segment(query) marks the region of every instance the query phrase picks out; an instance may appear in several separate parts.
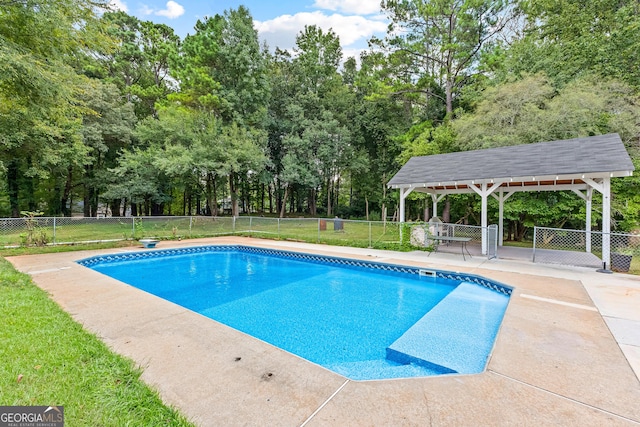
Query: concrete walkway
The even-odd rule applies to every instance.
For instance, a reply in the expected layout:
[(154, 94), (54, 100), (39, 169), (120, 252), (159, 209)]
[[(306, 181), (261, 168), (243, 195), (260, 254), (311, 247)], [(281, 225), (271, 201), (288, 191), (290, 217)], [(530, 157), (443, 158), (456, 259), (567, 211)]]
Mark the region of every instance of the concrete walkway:
[(411, 252), (406, 253), (232, 237), (178, 242), (160, 242), (159, 248), (218, 243), (234, 243), (307, 252), (479, 274), (515, 287), (486, 372), (481, 374), (375, 381), (352, 381), (291, 354), (166, 301), (76, 264), (76, 260), (103, 253), (149, 250), (137, 247), (109, 250), (12, 257), (8, 259), (21, 271), (31, 274), (35, 282), (77, 320), (117, 352), (133, 359), (144, 368), (143, 379), (159, 391), (165, 402), (178, 408), (197, 425), (359, 426), (488, 425), (573, 425), (577, 426), (640, 425), (640, 277), (597, 273), (592, 269), (549, 266), (514, 260), (492, 260), (476, 257), (463, 261), (459, 254)]

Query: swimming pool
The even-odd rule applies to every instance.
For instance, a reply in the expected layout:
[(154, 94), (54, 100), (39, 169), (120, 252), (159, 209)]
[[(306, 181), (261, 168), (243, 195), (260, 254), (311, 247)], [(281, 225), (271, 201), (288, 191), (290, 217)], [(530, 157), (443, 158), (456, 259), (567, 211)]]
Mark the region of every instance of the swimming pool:
[(117, 254), (88, 258), (79, 263), (225, 324), (355, 380), (361, 380), (480, 372), (484, 369), (511, 293), (511, 288), (477, 276), (448, 272), (422, 270), (418, 268), (242, 246), (207, 246)]

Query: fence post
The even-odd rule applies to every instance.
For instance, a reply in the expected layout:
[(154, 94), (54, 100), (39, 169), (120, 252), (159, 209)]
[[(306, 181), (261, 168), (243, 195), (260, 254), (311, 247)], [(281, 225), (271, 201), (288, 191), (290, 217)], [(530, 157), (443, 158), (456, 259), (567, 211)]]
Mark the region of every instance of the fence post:
[(280, 238), (280, 218), (277, 218), (277, 230), (278, 238)]
[(234, 234), (236, 230), (236, 218), (237, 217), (233, 216), (232, 223), (232, 230)]
[(319, 243), (320, 241), (320, 221), (321, 221), (318, 217), (317, 224), (317, 239), (316, 243)]
[(533, 255), (532, 262), (536, 263), (535, 262), (536, 247), (537, 233), (537, 228), (534, 224), (533, 242)]
[(368, 224), (369, 226), (369, 246), (367, 247), (372, 248), (372, 223), (370, 220)]
[(53, 242), (52, 240), (53, 245), (56, 245), (56, 217), (53, 217)]
[(132, 240), (135, 239), (135, 217), (132, 216), (131, 218), (132, 220)]
[(252, 218), (254, 218), (250, 216), (249, 219), (250, 220), (249, 227), (249, 237), (252, 237)]
[(188, 217), (190, 218), (189, 229), (189, 236), (191, 239), (192, 235), (192, 226), (193, 218), (192, 216)]

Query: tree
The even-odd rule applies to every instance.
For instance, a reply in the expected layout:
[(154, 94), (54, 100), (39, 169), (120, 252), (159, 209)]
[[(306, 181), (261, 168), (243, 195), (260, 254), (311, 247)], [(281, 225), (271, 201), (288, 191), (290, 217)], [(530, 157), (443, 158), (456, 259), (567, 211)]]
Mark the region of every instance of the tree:
[[(86, 84), (82, 98), (91, 111), (83, 116), (82, 137), (88, 152), (82, 162), (83, 166), (82, 176), (84, 216), (96, 216), (98, 211), (99, 198), (108, 181), (109, 169), (115, 167), (119, 155), (123, 149), (128, 148), (131, 143), (133, 130), (136, 122), (133, 103), (128, 102), (115, 85), (94, 79)], [(70, 166), (67, 171), (65, 189), (62, 199), (62, 206), (66, 206), (66, 201), (70, 196), (69, 191), (73, 181), (73, 174), (79, 172)], [(116, 198), (108, 201), (113, 216), (119, 216), (120, 212), (121, 198)]]
[[(166, 194), (168, 198), (162, 198), (161, 203), (168, 202), (176, 189), (182, 190), (183, 212), (192, 214), (193, 196), (196, 196), (197, 212), (201, 211), (198, 198), (203, 180), (208, 190), (214, 177), (224, 168), (223, 155), (224, 147), (218, 143), (216, 137), (220, 132), (218, 121), (210, 114), (171, 102), (166, 102), (158, 106), (158, 118), (149, 117), (140, 123), (135, 132), (141, 146), (153, 154), (149, 162), (158, 175), (164, 177), (164, 181), (155, 181), (156, 189), (155, 194)], [(207, 191), (207, 203), (210, 208), (215, 208), (215, 192)], [(111, 188), (118, 188), (119, 183), (114, 183)], [(158, 205), (154, 212), (162, 213)], [(128, 197), (124, 193), (119, 197)], [(212, 215), (217, 212), (212, 209)]]
[(364, 166), (357, 174), (358, 179), (354, 180), (353, 186), (358, 199), (364, 203), (364, 212), (367, 220), (372, 210), (372, 205), (376, 207), (382, 218), (386, 216), (385, 212), (389, 201), (387, 183), (398, 168), (397, 158), (400, 152), (400, 140), (397, 136), (406, 130), (408, 123), (402, 104), (386, 97), (369, 97), (359, 102), (356, 120), (358, 128), (358, 134), (361, 138), (357, 139), (357, 148), (364, 154)]
[(507, 53), (507, 69), (512, 72), (545, 72), (558, 85), (563, 85), (584, 74), (591, 74), (618, 79), (636, 88), (640, 88), (640, 71), (637, 65), (640, 58), (640, 9), (636, 0), (623, 0), (619, 1), (597, 0), (586, 2), (575, 0), (568, 0), (560, 2), (551, 0), (524, 0), (519, 3), (527, 18), (528, 25), (523, 39), (514, 44)]
[[(287, 112), (296, 99), (297, 86), (294, 81), (295, 73), (289, 52), (276, 49), (275, 54), (269, 58), (268, 76), (272, 93), (268, 104), (267, 129), (268, 134), (267, 149), (268, 161), (266, 165), (266, 173), (265, 180), (270, 183), (269, 190), (269, 202), (270, 212), (274, 212), (274, 206), (279, 213), (283, 204), (283, 193), (282, 182), (283, 160), (285, 153), (284, 139), (293, 128), (293, 124), (289, 120)], [(272, 202), (275, 195), (275, 204)]]
[[(239, 214), (237, 189), (239, 180), (246, 179), (249, 165), (253, 164), (254, 154), (266, 142), (254, 139), (267, 134), (261, 132), (266, 123), (266, 104), (269, 96), (266, 62), (258, 41), (257, 32), (254, 28), (252, 18), (245, 7), (241, 6), (238, 10), (225, 11), (224, 16), (219, 15), (196, 22), (196, 34), (185, 38), (181, 60), (182, 67), (178, 74), (183, 84), (183, 92), (173, 99), (219, 118), (224, 130), (220, 136), (222, 144), (229, 143), (226, 154), (235, 154), (235, 158), (229, 156), (228, 181), (232, 202), (232, 212), (234, 216)], [(237, 144), (248, 150), (244, 153), (235, 149)], [(246, 145), (249, 140), (257, 146), (253, 147)]]
[(141, 119), (147, 116), (156, 114), (155, 104), (177, 89), (170, 67), (174, 63), (180, 47), (180, 39), (168, 25), (139, 20), (121, 11), (105, 13), (102, 18), (109, 29), (109, 33), (118, 44), (115, 50), (94, 54), (96, 60), (85, 65), (85, 73), (94, 77), (103, 78), (117, 86), (127, 96), (127, 100), (134, 104), (137, 117)]
[[(342, 55), (339, 39), (332, 30), (325, 32), (317, 26), (306, 26), (296, 38), (295, 56), (292, 61), (293, 81), (295, 85), (295, 99), (286, 111), (287, 122), (291, 124), (290, 133), (284, 140), (286, 157), (290, 160), (293, 156), (306, 159), (301, 165), (289, 160), (285, 165), (284, 176), (289, 176), (289, 188), (295, 185), (307, 191), (308, 209), (313, 216), (317, 213), (319, 192), (326, 195), (326, 215), (332, 215), (338, 195), (340, 181), (353, 159), (355, 151), (352, 144), (352, 130), (348, 126), (355, 99), (352, 91), (344, 85), (338, 69)], [(297, 177), (297, 181), (291, 182), (291, 177)]]
[(216, 56), (215, 65), (211, 70), (213, 78), (220, 83), (220, 94), (229, 110), (222, 113), (226, 122), (234, 122), (246, 126), (263, 127), (266, 116), (266, 106), (269, 96), (269, 89), (267, 76), (266, 59), (260, 47), (257, 31), (254, 27), (253, 20), (247, 7), (241, 6), (236, 10), (225, 11), (224, 18), (218, 41), (219, 49)]
[(626, 144), (638, 144), (640, 110), (637, 96), (631, 88), (615, 80), (605, 81), (588, 76), (574, 81), (559, 91), (554, 90), (546, 76), (539, 74), (486, 89), (474, 113), (461, 114), (458, 119), (452, 121), (452, 126), (457, 135), (457, 151), (573, 138), (614, 132), (619, 133)]
[(256, 31), (253, 27), (253, 21), (247, 8), (242, 6), (237, 10), (225, 11), (224, 15), (218, 15), (198, 21), (195, 26), (195, 34), (187, 36), (183, 44), (182, 55), (179, 59), (178, 68), (178, 76), (182, 81), (183, 102), (188, 102), (193, 106), (210, 110), (227, 123), (236, 122), (248, 125), (262, 125), (265, 117), (267, 100), (269, 95), (266, 64), (263, 52), (261, 51)]
[(550, 129), (545, 126), (541, 126), (542, 121), (546, 122), (550, 117), (548, 113), (549, 102), (556, 94), (547, 77), (541, 74), (487, 88), (483, 93), (474, 112), (463, 113), (451, 123), (452, 127), (457, 135), (456, 145), (454, 151), (463, 151), (476, 149), (532, 143), (557, 139), (548, 133)]
[(342, 58), (342, 53), (338, 36), (331, 30), (325, 33), (319, 26), (311, 25), (304, 28), (296, 37), (296, 45), (294, 48), (294, 63), (300, 70), (298, 76), (302, 92), (307, 92), (319, 97), (322, 97), (331, 86), (331, 81), (336, 81), (339, 77), (337, 71), (339, 65)]
[(401, 52), (400, 60), (409, 65), (413, 84), (423, 81), (422, 87), (430, 96), (440, 96), (437, 92), (431, 89), (429, 83), (432, 79), (443, 90), (447, 114), (452, 114), (454, 99), (477, 67), (480, 56), (505, 28), (513, 16), (508, 2), (503, 0), (383, 0), (380, 5), (391, 21), (385, 45), (393, 51)]
[[(577, 228), (583, 228), (585, 219), (584, 208), (584, 201), (571, 192), (528, 192), (526, 193), (517, 193), (509, 198), (509, 202), (504, 204), (504, 218), (507, 224), (506, 231), (508, 240), (517, 241), (522, 241), (526, 238), (526, 234), (534, 225), (546, 227), (559, 228), (566, 226)], [(497, 203), (492, 199), (493, 210), (497, 212)], [(475, 202), (476, 210), (480, 210), (479, 203)], [(594, 218), (598, 215), (596, 211)]]
[(80, 87), (87, 81), (76, 73), (72, 65), (91, 48), (103, 48), (109, 45), (108, 39), (103, 36), (96, 15), (97, 8), (106, 6), (106, 2), (83, 0), (62, 0), (58, 1), (40, 0), (42, 1), (8, 2), (0, 12), (0, 161), (5, 169), (12, 216), (18, 216), (21, 209), (21, 187), (27, 194), (28, 210), (35, 210), (34, 187), (38, 178), (45, 179), (49, 176), (50, 170), (57, 165), (77, 161), (85, 151), (80, 135), (81, 115), (86, 112), (79, 98)]
[(153, 204), (160, 206), (170, 200), (170, 195), (163, 184), (167, 182), (167, 177), (157, 165), (157, 159), (162, 158), (164, 154), (155, 147), (151, 146), (143, 150), (136, 148), (132, 150), (122, 152), (115, 167), (111, 169), (111, 183), (103, 195), (107, 199), (116, 199), (123, 198), (131, 202), (133, 216), (151, 214)]
[[(201, 187), (205, 189), (207, 209), (211, 215), (217, 215), (217, 185), (221, 178), (226, 178), (229, 186), (237, 186), (237, 182), (230, 181), (232, 176), (262, 169), (265, 155), (257, 142), (265, 137), (259, 133), (234, 124), (226, 125), (212, 114), (172, 102), (167, 102), (158, 107), (158, 118), (149, 117), (140, 123), (136, 130), (136, 136), (140, 142), (137, 148), (125, 151), (119, 164), (111, 170), (113, 178), (105, 197), (114, 198), (125, 198), (134, 203), (143, 204), (143, 211), (160, 215), (164, 210), (164, 205), (171, 200), (174, 187), (183, 189), (185, 203), (191, 207), (191, 195), (199, 193)], [(136, 167), (148, 167), (150, 171), (132, 171)], [(149, 179), (149, 184), (141, 184), (142, 179)]]
[[(273, 93), (269, 106), (269, 145), (270, 160), (269, 171), (277, 191), (283, 187), (284, 195), (278, 199), (280, 215), (284, 215), (288, 198), (294, 196), (296, 191), (304, 193), (297, 200), (306, 199), (308, 211), (313, 215), (317, 213), (318, 195), (322, 186), (326, 194), (327, 212), (331, 213), (337, 197), (340, 175), (349, 163), (346, 159), (352, 157), (351, 132), (345, 124), (349, 120), (347, 110), (353, 107), (351, 91), (344, 86), (338, 71), (341, 55), (340, 41), (332, 30), (326, 32), (315, 26), (308, 26), (296, 37), (295, 57), (278, 49), (270, 64)], [(295, 208), (292, 200), (289, 207)]]

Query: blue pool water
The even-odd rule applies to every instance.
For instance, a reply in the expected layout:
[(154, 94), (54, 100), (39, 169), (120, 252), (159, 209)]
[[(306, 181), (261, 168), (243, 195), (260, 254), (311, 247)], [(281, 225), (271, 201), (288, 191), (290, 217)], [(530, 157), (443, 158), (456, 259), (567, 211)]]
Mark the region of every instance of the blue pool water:
[[(79, 262), (102, 273), (180, 305), (356, 380), (435, 375), (456, 372), (482, 372), (509, 299), (510, 288), (481, 280), (482, 285), (466, 283), (466, 288), (458, 286), (465, 278), (442, 275), (438, 278), (421, 276), (418, 269), (269, 250), (234, 246), (230, 247), (203, 247), (190, 250), (169, 250), (91, 258)], [(461, 317), (461, 325), (454, 331), (464, 339), (453, 346), (447, 335), (438, 337), (430, 327), (447, 328), (442, 320)], [(470, 346), (481, 353), (470, 361), (456, 357), (456, 353), (469, 353)], [(463, 315), (475, 309), (481, 314), (467, 319)]]

